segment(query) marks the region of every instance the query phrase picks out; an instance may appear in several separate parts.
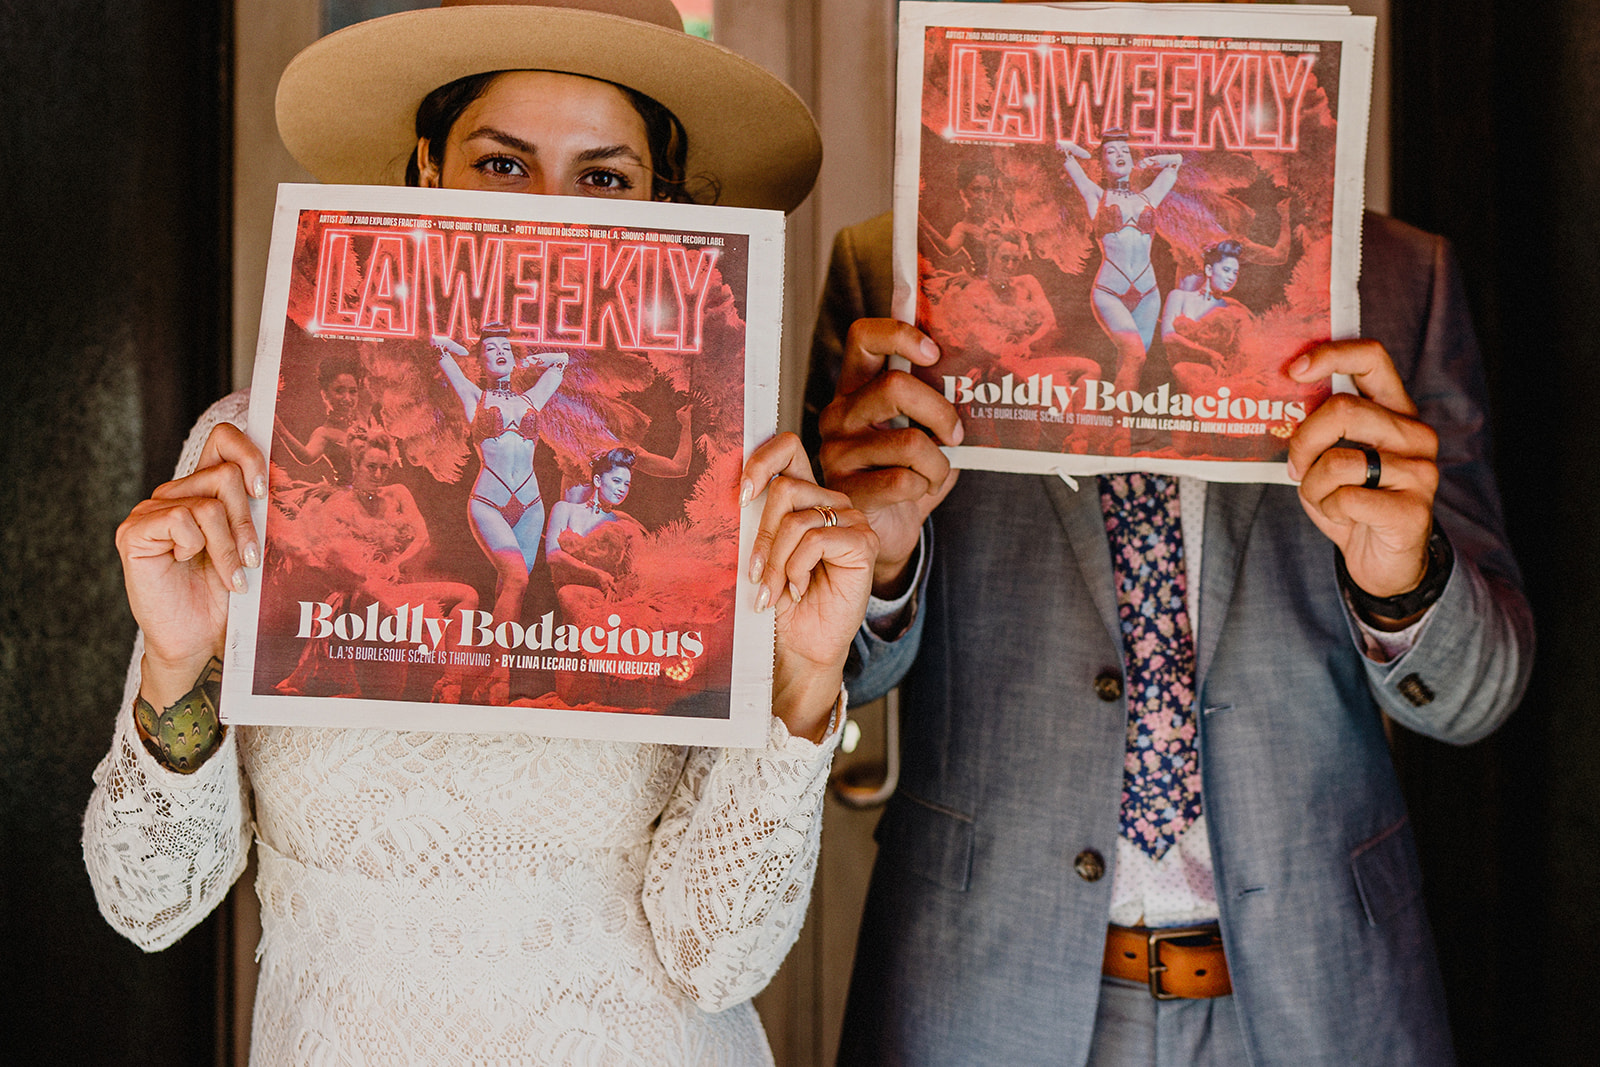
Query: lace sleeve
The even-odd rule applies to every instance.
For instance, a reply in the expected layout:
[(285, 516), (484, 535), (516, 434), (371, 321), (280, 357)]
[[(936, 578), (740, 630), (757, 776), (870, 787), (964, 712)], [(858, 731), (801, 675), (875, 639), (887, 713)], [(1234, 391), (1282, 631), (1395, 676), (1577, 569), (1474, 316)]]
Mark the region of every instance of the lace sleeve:
[(825, 788), (839, 730), (818, 745), (793, 736), (773, 717), (766, 749), (691, 749), (677, 787), (662, 814), (649, 861), (642, 900), (662, 963), (677, 983), (706, 1011), (716, 1012), (751, 998), (767, 984), (796, 940), (804, 920), (817, 859)]
[[(146, 751), (133, 726), (132, 704), (139, 687), (143, 634), (136, 639), (110, 751), (94, 772), (94, 787), (84, 819), (83, 856), (101, 912), (112, 926), (148, 952), (167, 947), (204, 918), (221, 901), (244, 868), (250, 841), (249, 800), (232, 729), (219, 749), (194, 775), (183, 775), (167, 770)], [(193, 470), (206, 438), (219, 421), (243, 424), (248, 397), (240, 392), (218, 402), (201, 417), (185, 445), (178, 467), (180, 475)]]

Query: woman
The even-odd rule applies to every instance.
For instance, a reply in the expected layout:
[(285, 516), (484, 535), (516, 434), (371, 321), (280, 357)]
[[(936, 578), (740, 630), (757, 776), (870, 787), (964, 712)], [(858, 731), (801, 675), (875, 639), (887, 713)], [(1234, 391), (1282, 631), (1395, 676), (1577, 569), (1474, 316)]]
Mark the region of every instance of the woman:
[[(775, 611), (774, 713), (766, 749), (718, 750), (491, 735), (215, 726), (216, 678), (231, 590), (260, 559), (246, 497), (265, 495), (267, 462), (237, 427), (246, 405), (237, 394), (216, 406), (190, 437), (177, 478), (137, 506), (117, 534), (131, 606), (141, 628), (124, 705), (85, 820), (85, 857), (104, 915), (145, 949), (167, 946), (223, 899), (256, 838), (263, 929), (252, 1041), (253, 1062), (768, 1064), (771, 1058), (749, 997), (769, 979), (803, 922), (829, 761), (838, 731), (843, 662), (865, 607), (877, 539), (844, 496), (816, 487), (796, 438), (787, 434), (754, 450), (743, 472), (743, 501), (766, 496), (751, 567), (758, 609)], [(301, 161), (322, 180), (396, 180), (411, 149), (423, 185), (520, 188), (608, 196), (669, 196), (675, 158), (719, 185), (727, 203), (791, 209), (816, 174), (816, 127), (790, 91), (749, 63), (682, 33), (667, 0), (605, 1), (606, 13), (570, 5), (458, 6), (375, 19), (321, 40), (292, 63), (279, 90), (280, 128)], [(503, 71), (442, 111), (457, 114), (439, 130), (423, 95), (483, 71)], [(670, 122), (648, 119), (629, 94), (647, 91)], [(421, 133), (391, 112), (426, 120)]]
[(1015, 231), (1003, 231), (993, 236), (989, 252), (985, 257), (989, 268), (983, 277), (960, 282), (950, 279), (936, 301), (944, 332), (957, 349), (977, 358), (973, 362), (984, 365), (995, 359), (1019, 359), (1032, 355), (1032, 345), (1056, 327), (1055, 313), (1035, 276), (1017, 273), (1024, 261), (1022, 237)]
[[(422, 603), (430, 617), (450, 616), (460, 609), (477, 609), (477, 591), (463, 583), (417, 576), (410, 565), (431, 543), (426, 523), (409, 489), (387, 483), (400, 460), (395, 440), (382, 430), (357, 428), (348, 435), (348, 450), (354, 464), (350, 485), (306, 504), (284, 527), (283, 550), (287, 556), (329, 575), (344, 610), (359, 611), (375, 601), (385, 614), (404, 604)], [(361, 695), (360, 670), (348, 661), (331, 661), (326, 658), (327, 641), (309, 642), (293, 673), (275, 687), (281, 692), (314, 695)], [(460, 670), (446, 670), (433, 694), (435, 699), (456, 700), (460, 692)], [(383, 669), (405, 671), (403, 665), (385, 664)]]
[(1086, 206), (1093, 234), (1101, 247), (1102, 259), (1091, 290), (1091, 309), (1115, 349), (1116, 366), (1114, 380), (1118, 392), (1137, 389), (1162, 305), (1151, 255), (1160, 204), (1174, 186), (1183, 157), (1177, 154), (1148, 155), (1136, 163), (1140, 169), (1160, 168), (1158, 174), (1141, 190), (1135, 190), (1130, 179), (1136, 164), (1125, 133), (1109, 129), (1102, 134), (1101, 165), (1106, 185), (1095, 182), (1084, 170), (1081, 161), (1092, 158), (1089, 152), (1071, 141), (1058, 142), (1065, 154), (1064, 165)]
[(483, 325), (477, 347), (487, 388), (482, 388), (466, 376), (451, 352), (467, 353), (447, 338), (434, 338), (441, 348), (439, 365), (462, 405), (473, 442), (480, 458), (480, 470), (469, 497), (468, 514), (473, 536), (493, 564), (497, 574), (494, 616), (500, 620), (520, 618), (522, 601), (544, 527), (545, 509), (533, 466), (540, 412), (561, 384), (569, 358), (563, 351), (529, 356), (524, 364), (542, 369), (535, 380), (524, 389), (513, 388), (512, 379), (518, 365), (508, 329), (496, 322)]
[(597, 566), (593, 553), (580, 547), (600, 528), (625, 530), (624, 538), (639, 526), (630, 516), (618, 510), (630, 491), (636, 456), (631, 450), (619, 448), (598, 454), (592, 464), (591, 491), (584, 502), (562, 501), (553, 505), (545, 540), (546, 555), (565, 615), (570, 616), (568, 587), (593, 588), (603, 596), (613, 591), (618, 568)]
[[(637, 550), (645, 533), (640, 523), (620, 509), (630, 490), (637, 456), (629, 449), (617, 448), (598, 454), (591, 463), (591, 491), (586, 502), (560, 501), (552, 507), (545, 547), (562, 621), (583, 628), (602, 624), (615, 611), (640, 620), (645, 629), (670, 624), (693, 625), (693, 609), (704, 610), (705, 598), (702, 594), (687, 612), (682, 609), (672, 581), (653, 584), (645, 595), (634, 578)], [(561, 699), (577, 707), (585, 703), (626, 704), (639, 682), (623, 678), (583, 674), (557, 677), (556, 690)], [(690, 570), (679, 577), (693, 583), (695, 576)], [(693, 560), (682, 560), (684, 568), (693, 568)], [(646, 594), (654, 604), (638, 603)]]
[[(660, 479), (675, 479), (687, 476), (694, 447), (692, 432), (692, 407), (686, 404), (676, 410), (675, 417), (679, 427), (678, 438), (673, 455), (669, 457), (653, 453), (641, 447), (617, 446), (635, 455), (631, 470)], [(566, 484), (562, 496), (563, 501), (585, 505), (593, 499), (594, 489), (592, 483), (579, 482), (575, 484)]]
[(297, 462), (311, 468), (322, 466), (325, 479), (340, 484), (350, 484), (351, 460), (346, 451), (346, 436), (355, 422), (360, 392), (360, 363), (353, 356), (326, 359), (318, 369), (320, 392), (325, 411), (323, 422), (315, 428), (305, 442), (301, 442), (280, 419), (275, 417), (275, 432)]
[(962, 218), (955, 223), (948, 235), (941, 234), (927, 217), (919, 213), (919, 229), (940, 256), (950, 260), (964, 255), (971, 268), (970, 273), (979, 277), (987, 271), (989, 263), (988, 252), (999, 230), (1011, 224), (1003, 206), (996, 207), (997, 178), (987, 162), (964, 158), (957, 169), (957, 184), (963, 210)]
[(1239, 332), (1251, 315), (1243, 305), (1227, 296), (1239, 280), (1241, 243), (1227, 239), (1207, 247), (1203, 253), (1202, 284), (1198, 290), (1175, 289), (1168, 295), (1161, 320), (1162, 336), (1174, 377), (1184, 391), (1194, 393), (1209, 391), (1218, 377), (1238, 373)]

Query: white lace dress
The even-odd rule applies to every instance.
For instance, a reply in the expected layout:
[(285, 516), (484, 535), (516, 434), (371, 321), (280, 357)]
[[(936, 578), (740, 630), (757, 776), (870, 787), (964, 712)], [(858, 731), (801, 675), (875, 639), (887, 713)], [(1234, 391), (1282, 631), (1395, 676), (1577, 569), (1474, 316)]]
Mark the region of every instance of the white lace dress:
[[(254, 831), (263, 926), (251, 1056), (253, 1064), (770, 1064), (764, 1033), (749, 998), (766, 984), (799, 934), (815, 866), (824, 788), (834, 745), (793, 738), (775, 718), (765, 750), (704, 749), (492, 735), (265, 727), (230, 727), (222, 748), (193, 776), (177, 775), (160, 766), (137, 740), (131, 710), (143, 640), (136, 646), (110, 752), (97, 769), (84, 829), (85, 859), (102, 912), (112, 925), (147, 951), (169, 946), (218, 904), (244, 868)], [(206, 435), (220, 418), (242, 421), (244, 400), (237, 394), (213, 407), (191, 437), (179, 469), (191, 470)]]

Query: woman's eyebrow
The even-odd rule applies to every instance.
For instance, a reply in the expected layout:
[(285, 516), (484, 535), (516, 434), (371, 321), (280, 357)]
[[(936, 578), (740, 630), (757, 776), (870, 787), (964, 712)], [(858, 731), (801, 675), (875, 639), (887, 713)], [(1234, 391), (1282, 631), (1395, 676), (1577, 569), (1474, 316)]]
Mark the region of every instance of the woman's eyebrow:
[(534, 156), (538, 154), (537, 146), (500, 129), (490, 126), (482, 126), (471, 131), (463, 137), (463, 143), (478, 139), (488, 139), (525, 154)]
[(621, 157), (643, 166), (643, 160), (635, 149), (625, 144), (618, 144), (609, 146), (599, 146), (579, 152), (574, 158), (579, 162), (592, 162), (616, 159)]
[[(499, 144), (527, 155), (536, 157), (539, 153), (537, 145), (493, 126), (482, 126), (471, 131), (463, 137), (464, 142), (482, 138), (491, 140)], [(592, 162), (624, 157), (642, 166), (643, 161), (636, 149), (626, 144), (591, 147), (580, 152), (574, 158), (580, 162)]]

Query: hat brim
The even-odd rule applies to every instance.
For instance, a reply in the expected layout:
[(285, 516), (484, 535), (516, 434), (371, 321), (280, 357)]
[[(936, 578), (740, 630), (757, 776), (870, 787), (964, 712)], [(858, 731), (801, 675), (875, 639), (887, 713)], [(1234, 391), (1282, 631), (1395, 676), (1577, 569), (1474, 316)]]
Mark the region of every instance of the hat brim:
[(615, 82), (651, 97), (677, 115), (688, 136), (688, 177), (709, 176), (720, 184), (719, 204), (791, 211), (809, 194), (820, 164), (821, 144), (815, 121), (800, 98), (777, 78), (731, 50), (673, 29), (594, 11), (528, 6), (467, 6), (405, 12), (359, 23), (320, 39), (295, 56), (280, 79), (276, 100), (277, 128), (290, 154), (323, 183), (403, 185), (405, 168), (416, 147), (415, 113), (423, 98), (437, 87), (474, 73), (516, 69), (560, 71)]

